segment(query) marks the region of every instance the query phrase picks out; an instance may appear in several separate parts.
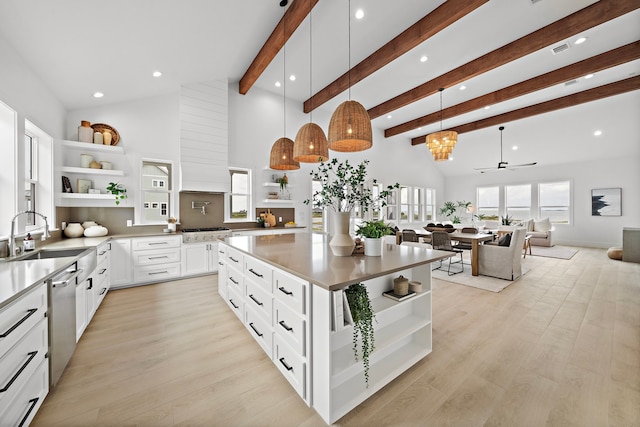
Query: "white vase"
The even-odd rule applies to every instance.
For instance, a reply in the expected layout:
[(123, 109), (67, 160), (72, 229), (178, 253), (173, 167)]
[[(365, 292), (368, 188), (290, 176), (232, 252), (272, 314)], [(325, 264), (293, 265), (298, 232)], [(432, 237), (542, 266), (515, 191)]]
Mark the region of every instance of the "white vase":
[(382, 256), (382, 238), (368, 238), (364, 237), (364, 254), (367, 256)]
[(350, 219), (351, 212), (335, 212), (333, 216), (334, 222), (334, 228), (335, 232), (329, 244), (334, 256), (351, 256), (355, 246), (355, 243), (352, 237), (349, 233)]
[(84, 229), (80, 223), (68, 223), (64, 231), (64, 235), (67, 237), (71, 238), (75, 238), (83, 236), (84, 232)]

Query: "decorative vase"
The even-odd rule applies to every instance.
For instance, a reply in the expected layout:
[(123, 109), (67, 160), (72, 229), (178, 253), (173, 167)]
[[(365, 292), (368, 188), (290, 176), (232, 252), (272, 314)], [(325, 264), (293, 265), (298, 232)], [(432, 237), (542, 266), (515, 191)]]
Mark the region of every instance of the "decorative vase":
[(103, 145), (111, 145), (112, 139), (112, 134), (109, 132), (105, 130), (103, 133)]
[(93, 160), (93, 156), (88, 154), (81, 154), (80, 157), (80, 166), (83, 168), (89, 168), (91, 163)]
[(95, 132), (93, 136), (93, 143), (102, 145), (103, 143), (103, 134), (99, 132)]
[(93, 141), (93, 134), (94, 132), (90, 125), (90, 122), (86, 121), (81, 121), (81, 126), (78, 127), (78, 141), (83, 142), (92, 143)]
[(333, 254), (336, 256), (351, 256), (355, 246), (355, 243), (352, 237), (349, 233), (350, 220), (351, 212), (335, 212), (333, 217), (335, 233), (329, 244)]
[(80, 223), (68, 223), (64, 231), (65, 236), (70, 238), (74, 238), (83, 236), (84, 232), (84, 229)]
[(364, 237), (364, 252), (365, 256), (382, 256), (382, 238), (368, 238)]
[(171, 232), (176, 232), (176, 223), (168, 223), (167, 227), (170, 231)]

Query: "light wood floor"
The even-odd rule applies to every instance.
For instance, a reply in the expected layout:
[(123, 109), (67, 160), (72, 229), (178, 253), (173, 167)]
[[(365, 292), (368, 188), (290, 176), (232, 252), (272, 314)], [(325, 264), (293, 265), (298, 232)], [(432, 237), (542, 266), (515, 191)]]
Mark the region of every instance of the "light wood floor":
[[(441, 281), (433, 284), (433, 353), (340, 420), (336, 425), (451, 426), (640, 426), (640, 265), (609, 260), (603, 250), (582, 248), (570, 261), (528, 256), (525, 261), (531, 271), (499, 294)], [(306, 406), (217, 294), (217, 275), (110, 292), (85, 333), (57, 388), (48, 395), (32, 426), (324, 426), (316, 412)]]

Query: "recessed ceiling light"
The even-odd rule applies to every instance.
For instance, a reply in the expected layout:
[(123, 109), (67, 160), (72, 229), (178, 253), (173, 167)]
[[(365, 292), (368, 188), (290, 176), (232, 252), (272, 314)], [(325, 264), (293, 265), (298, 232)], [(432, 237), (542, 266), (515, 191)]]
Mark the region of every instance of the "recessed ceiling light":
[(162, 72), (158, 71), (154, 71), (152, 74), (153, 77), (158, 77), (162, 76)]
[(281, 85), (282, 84), (278, 81), (276, 81), (275, 84), (276, 87), (280, 87)]
[(293, 75), (290, 75), (289, 79), (290, 81), (294, 81), (296, 80), (296, 76), (292, 74)]
[(421, 130), (422, 128), (423, 127), (419, 127), (418, 130)]
[(421, 55), (420, 62), (424, 62), (423, 63), (427, 61), (428, 59), (429, 58), (425, 55), (423, 55), (422, 57)]
[(389, 114), (388, 116), (387, 114), (387, 119), (391, 119), (392, 117), (393, 116)]
[(484, 109), (487, 110), (491, 108), (490, 106), (485, 106)]
[(454, 159), (453, 155), (452, 157), (451, 155), (449, 158), (449, 161), (453, 161)]
[(464, 85), (463, 85), (459, 87), (459, 90), (466, 90), (467, 87)]
[(361, 9), (357, 9), (355, 13), (355, 18), (359, 20), (363, 18), (364, 16), (364, 11)]
[(593, 133), (595, 137), (596, 136), (600, 136), (602, 135), (602, 131), (601, 130), (597, 130)]
[(105, 95), (101, 92), (95, 92), (93, 95), (94, 98), (101, 98)]
[(585, 79), (589, 79), (595, 76), (593, 75), (595, 74), (588, 74), (584, 76)]
[(581, 37), (577, 39), (574, 42), (574, 44), (578, 45), (583, 43), (588, 39), (585, 37)]
[(513, 151), (518, 150), (518, 146), (512, 146), (512, 150), (515, 150)]

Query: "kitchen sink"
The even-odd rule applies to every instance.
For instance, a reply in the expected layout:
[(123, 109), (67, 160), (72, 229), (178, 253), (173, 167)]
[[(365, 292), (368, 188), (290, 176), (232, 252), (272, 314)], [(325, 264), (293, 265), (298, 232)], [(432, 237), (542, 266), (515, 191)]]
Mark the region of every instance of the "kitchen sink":
[(45, 259), (67, 257), (74, 257), (79, 255), (88, 250), (90, 248), (83, 248), (79, 249), (70, 249), (52, 250), (48, 250), (44, 249), (37, 252), (26, 255), (21, 256), (15, 259), (17, 261)]

